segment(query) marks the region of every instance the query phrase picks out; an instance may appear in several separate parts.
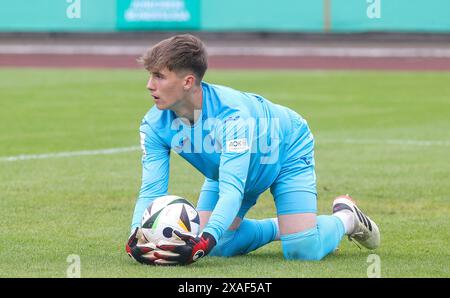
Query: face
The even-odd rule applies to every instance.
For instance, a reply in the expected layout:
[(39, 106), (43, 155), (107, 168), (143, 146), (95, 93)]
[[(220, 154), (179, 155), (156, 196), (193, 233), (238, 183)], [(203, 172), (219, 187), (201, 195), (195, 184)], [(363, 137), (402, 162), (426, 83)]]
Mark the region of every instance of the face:
[(165, 68), (165, 69), (158, 71), (154, 71), (150, 73), (150, 77), (147, 84), (147, 88), (150, 92), (158, 109), (163, 110), (171, 109), (176, 109), (178, 106), (183, 104), (183, 100), (186, 95), (186, 93), (189, 89), (188, 83), (186, 77), (180, 76), (180, 75)]

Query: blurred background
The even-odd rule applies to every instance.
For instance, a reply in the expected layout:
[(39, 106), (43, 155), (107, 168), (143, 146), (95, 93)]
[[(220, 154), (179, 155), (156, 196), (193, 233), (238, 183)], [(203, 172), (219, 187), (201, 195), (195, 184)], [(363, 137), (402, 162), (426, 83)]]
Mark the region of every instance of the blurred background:
[[(294, 68), (314, 68), (429, 69), (450, 69), (450, 2), (446, 0), (280, 0), (276, 1), (262, 0), (96, 0), (2, 0), (0, 6), (0, 66), (75, 66), (138, 67), (133, 58), (161, 39), (180, 32), (191, 32), (203, 38), (210, 48), (211, 67), (224, 68), (265, 68), (269, 67)], [(68, 62), (64, 55), (77, 55)]]

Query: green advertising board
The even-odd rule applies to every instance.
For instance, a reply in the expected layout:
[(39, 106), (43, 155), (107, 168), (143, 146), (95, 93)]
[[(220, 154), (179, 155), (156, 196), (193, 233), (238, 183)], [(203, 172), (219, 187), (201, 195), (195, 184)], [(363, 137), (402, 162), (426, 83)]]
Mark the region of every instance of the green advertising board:
[(387, 32), (391, 31), (404, 32), (450, 32), (450, 0), (279, 0), (275, 1), (269, 0), (0, 0), (0, 31), (7, 32), (65, 32), (69, 31), (94, 32), (172, 30), (237, 31), (292, 32), (359, 32), (374, 31)]
[(29, 32), (40, 31), (56, 31), (60, 32), (69, 31), (114, 31), (116, 27), (116, 21), (115, 17), (116, 11), (116, 0), (18, 0), (10, 1), (2, 0), (0, 3), (0, 31), (25, 31)]
[(331, 32), (340, 32), (387, 31), (408, 32), (450, 32), (450, 0), (347, 0), (329, 0), (331, 4)]
[(209, 31), (311, 31), (315, 32), (324, 30), (323, 16), (324, 12), (322, 0), (279, 0), (275, 1), (253, 0), (229, 0), (225, 1), (221, 0), (202, 0), (202, 29)]
[(201, 20), (200, 19), (200, 0), (121, 0), (117, 2), (117, 30), (176, 30), (191, 29), (193, 30), (200, 29)]

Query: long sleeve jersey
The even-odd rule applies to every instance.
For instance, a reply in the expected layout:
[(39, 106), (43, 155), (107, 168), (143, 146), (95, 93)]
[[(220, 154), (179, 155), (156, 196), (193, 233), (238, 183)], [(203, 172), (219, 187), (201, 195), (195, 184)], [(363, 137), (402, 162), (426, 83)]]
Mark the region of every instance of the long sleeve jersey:
[(226, 87), (202, 82), (203, 98), (201, 111), (196, 111), (198, 118), (194, 125), (188, 125), (171, 110), (160, 110), (154, 105), (146, 115), (140, 125), (141, 143), (143, 151), (142, 164), (143, 168), (142, 184), (132, 220), (132, 229), (140, 225), (142, 216), (149, 203), (156, 198), (167, 194), (169, 177), (169, 163), (171, 151), (177, 153), (205, 176), (208, 181), (217, 181), (219, 188), (219, 200), (204, 230), (214, 236), (217, 241), (230, 226), (238, 212), (245, 193), (260, 194), (270, 187), (280, 171), (283, 160), (284, 153), (289, 147), (288, 140), (295, 122), (305, 121), (300, 116), (288, 108), (275, 104), (256, 94), (242, 92)]

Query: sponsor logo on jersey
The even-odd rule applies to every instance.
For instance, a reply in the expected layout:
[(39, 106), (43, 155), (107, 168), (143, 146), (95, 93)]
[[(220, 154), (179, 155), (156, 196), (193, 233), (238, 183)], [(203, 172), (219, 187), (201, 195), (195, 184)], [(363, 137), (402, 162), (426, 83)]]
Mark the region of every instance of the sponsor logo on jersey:
[(240, 139), (230, 140), (226, 142), (226, 146), (227, 152), (234, 152), (238, 153), (243, 152), (249, 150), (249, 148), (247, 138), (244, 138)]

